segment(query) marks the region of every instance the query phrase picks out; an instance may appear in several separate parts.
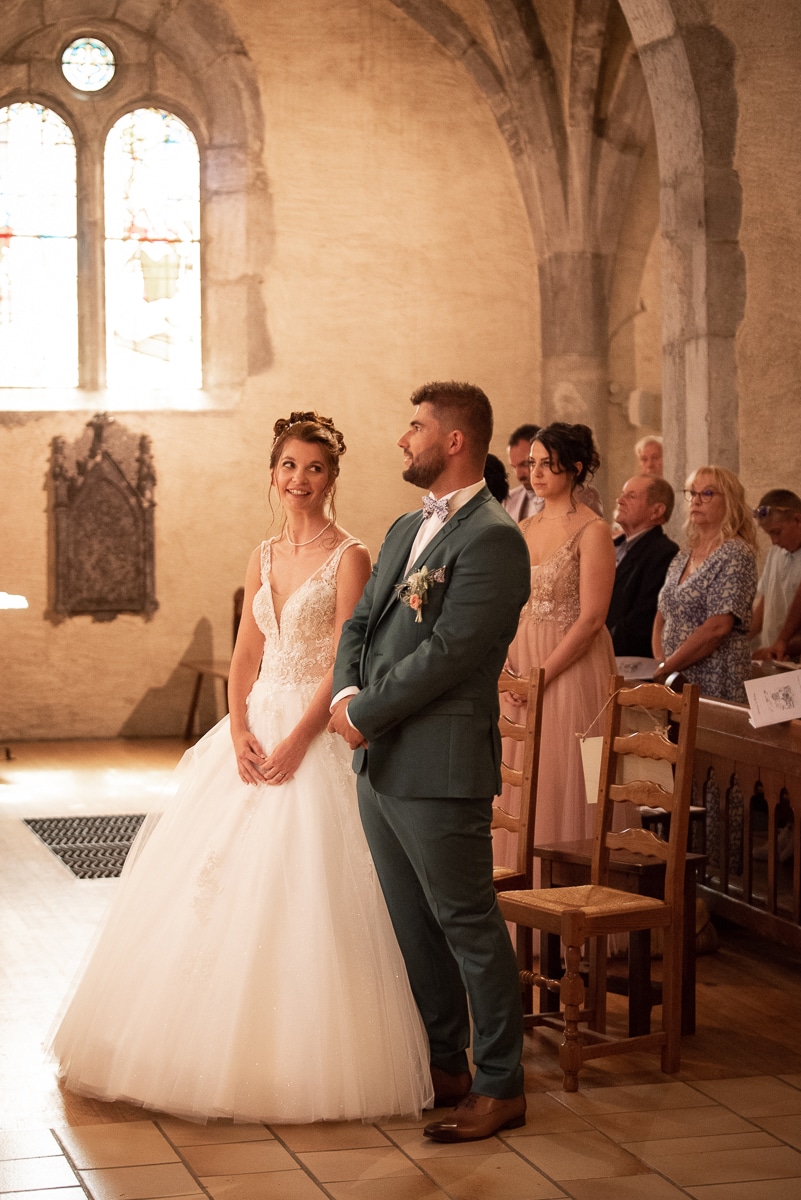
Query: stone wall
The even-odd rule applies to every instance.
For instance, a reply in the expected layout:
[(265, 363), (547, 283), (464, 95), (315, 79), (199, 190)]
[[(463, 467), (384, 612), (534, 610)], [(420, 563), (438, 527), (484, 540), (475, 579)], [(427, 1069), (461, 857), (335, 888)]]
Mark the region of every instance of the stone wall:
[(770, 20), (762, 7), (743, 0), (720, 0), (712, 6), (715, 20), (736, 48), (735, 75), (739, 111), (735, 163), (744, 190), (740, 241), (745, 260), (747, 287), (744, 315), (736, 341), (740, 419), (740, 472), (749, 498), (755, 503), (767, 489), (783, 485), (801, 494), (801, 199), (801, 138), (797, 113), (801, 94), (801, 6), (787, 0), (770, 6)]
[[(160, 607), (151, 621), (125, 616), (103, 625), (80, 616), (57, 624), (47, 618), (50, 562), (46, 486), (50, 440), (57, 434), (75, 440), (91, 412), (5, 416), (0, 424), (0, 589), (28, 596), (29, 610), (0, 612), (3, 687), (0, 696), (0, 739), (175, 734), (183, 727), (192, 678), (177, 664), (185, 656), (229, 653), (232, 593), (242, 578), (248, 555), (269, 524), (266, 466), (273, 421), (294, 408), (316, 408), (337, 418), (348, 443), (338, 498), (339, 519), (376, 551), (388, 522), (418, 498), (400, 479), (400, 453), (394, 444), (410, 417), (409, 393), (428, 378), (461, 376), (482, 384), (496, 404), (496, 452), (503, 454), (507, 431), (537, 413), (539, 319), (534, 252), (516, 181), (498, 128), (469, 77), (410, 20), (383, 0), (294, 0), (291, 5), (229, 0), (227, 11), (255, 68), (265, 120), (264, 171), (271, 209), (265, 260), (252, 266), (261, 278), (273, 365), (249, 379), (237, 404), (227, 412), (119, 414), (128, 427), (151, 436), (156, 470), (156, 591)], [(205, 701), (204, 722), (213, 718), (210, 695)]]
[[(273, 421), (293, 408), (316, 408), (337, 418), (349, 442), (338, 494), (339, 520), (376, 550), (388, 522), (417, 499), (403, 482), (395, 440), (407, 424), (411, 389), (429, 378), (462, 377), (483, 385), (496, 406), (498, 455), (512, 426), (541, 415), (541, 314), (531, 208), (497, 118), (469, 69), (408, 14), (416, 6), (384, 0), (219, 0), (246, 54), (263, 121), (264, 147), (247, 195), (248, 221), (259, 225), (256, 260), (248, 263), (249, 287), (259, 288), (260, 343), (269, 353), (252, 353), (246, 324), (219, 315), (238, 359), (250, 361), (252, 372), (229, 406), (206, 412), (147, 411), (119, 414), (127, 427), (151, 437), (156, 471), (156, 615), (97, 624), (83, 617), (57, 622), (47, 616), (52, 592), (47, 483), (49, 448), (54, 435), (77, 439), (91, 412), (6, 413), (0, 419), (0, 589), (28, 596), (29, 610), (1, 612), (0, 739), (175, 734), (182, 729), (192, 681), (179, 664), (183, 656), (225, 656), (230, 650), (231, 602), (251, 548), (268, 530), (270, 518), (266, 464)], [(770, 485), (801, 487), (801, 444), (798, 437), (801, 359), (801, 176), (796, 115), (801, 55), (801, 8), (788, 0), (674, 0), (679, 24), (653, 16), (668, 9), (667, 0), (625, 0), (665, 110), (637, 168), (623, 218), (610, 280), (608, 434), (602, 447), (608, 503), (630, 471), (636, 430), (626, 417), (629, 392), (659, 393), (680, 371), (687, 407), (670, 419), (678, 461), (698, 466), (702, 446), (713, 445), (739, 466), (751, 502)], [(684, 93), (682, 113), (700, 104), (696, 133), (709, 151), (704, 210), (695, 191), (658, 183), (666, 154), (681, 163), (683, 124), (670, 113), (670, 78), (685, 44), (689, 63), (682, 86), (698, 71), (700, 101)], [(572, 54), (563, 0), (536, 0), (556, 72), (563, 79)], [(701, 333), (705, 289), (732, 302), (710, 312), (709, 359), (685, 361), (684, 322), (690, 309)], [(459, 0), (452, 8), (493, 58), (489, 0)], [(216, 207), (209, 231), (243, 255), (239, 226)], [(171, 8), (169, 21), (202, 13), (213, 45), (215, 0)], [(666, 215), (686, 237), (678, 252), (660, 236)], [(699, 211), (711, 219), (711, 252), (690, 218)], [(23, 23), (31, 6), (10, 0), (6, 22)], [(716, 362), (723, 376), (722, 403), (705, 407), (716, 388)], [(131, 12), (168, 11), (151, 0), (140, 0)], [(692, 384), (694, 377), (706, 391), (696, 415)], [(716, 351), (734, 327), (734, 354)], [(708, 68), (720, 48), (720, 87)], [(216, 714), (209, 692), (202, 713), (205, 724)]]

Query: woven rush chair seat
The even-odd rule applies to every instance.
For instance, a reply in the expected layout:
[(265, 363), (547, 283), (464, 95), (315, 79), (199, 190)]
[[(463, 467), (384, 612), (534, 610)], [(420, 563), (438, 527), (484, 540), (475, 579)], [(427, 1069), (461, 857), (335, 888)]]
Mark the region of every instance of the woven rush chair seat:
[[(680, 695), (663, 685), (646, 683), (626, 688), (620, 678), (612, 676), (607, 708), (589, 883), (562, 887), (500, 890), (498, 898), (503, 917), (524, 929), (559, 935), (564, 947), (565, 974), (553, 980), (521, 967), (521, 985), (559, 993), (563, 1034), (559, 1052), (565, 1092), (577, 1091), (580, 1066), (592, 1058), (635, 1051), (660, 1050), (662, 1071), (671, 1075), (679, 1070), (680, 1056), (685, 872), (694, 744), (698, 717), (698, 688), (687, 683)], [(635, 1036), (612, 1038), (605, 1033), (605, 1020), (596, 1016), (605, 1013), (607, 968), (607, 937), (616, 934), (638, 933), (659, 928), (664, 934), (662, 999), (660, 1028)], [(662, 899), (616, 888), (609, 885), (611, 852), (629, 851), (664, 863), (664, 890)], [(612, 832), (615, 804), (662, 808), (671, 818), (665, 825), (665, 839), (644, 828)], [(634, 707), (668, 715), (678, 738), (672, 741), (667, 729), (622, 734), (622, 712)], [(667, 763), (671, 768), (661, 776), (673, 782), (672, 790), (649, 778), (649, 760)], [(589, 942), (590, 974), (589, 1005), (580, 968), (584, 944)], [(552, 1024), (554, 1014), (545, 1012), (535, 1024)]]
[[(538, 927), (546, 932), (560, 932), (562, 915), (569, 910), (580, 909), (587, 919), (592, 918), (600, 926), (605, 916), (610, 914), (614, 928), (604, 931), (599, 927), (598, 933), (613, 933), (618, 931), (620, 915), (625, 913), (627, 921), (632, 921), (631, 929), (662, 927), (670, 922), (671, 915), (664, 902), (658, 899), (598, 885), (589, 884), (538, 890), (534, 892), (510, 891), (504, 893), (504, 909), (508, 919), (518, 922), (523, 921), (533, 912), (552, 913), (554, 917), (553, 928), (546, 928), (544, 922), (538, 922)], [(637, 922), (637, 914), (641, 914), (642, 922)]]

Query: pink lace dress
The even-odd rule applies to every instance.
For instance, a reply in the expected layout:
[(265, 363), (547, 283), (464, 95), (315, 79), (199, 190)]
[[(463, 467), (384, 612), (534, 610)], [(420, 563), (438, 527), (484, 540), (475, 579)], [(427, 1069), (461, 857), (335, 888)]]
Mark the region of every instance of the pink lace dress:
[[(592, 836), (596, 809), (586, 801), (578, 734), (585, 733), (607, 701), (610, 674), (616, 670), (610, 632), (603, 626), (583, 655), (548, 685), (544, 699), (542, 741), (534, 843), (546, 844)], [(581, 537), (588, 521), (544, 562), (531, 568), (531, 595), (521, 614), (519, 629), (509, 649), (508, 662), (513, 671), (522, 675), (543, 664), (579, 616), (579, 561)], [(503, 830), (493, 831), (495, 863), (512, 867), (516, 860), (515, 838)], [(500, 804), (509, 811), (514, 811), (516, 792), (506, 788)], [(519, 710), (506, 709), (512, 720), (519, 720)], [(601, 734), (603, 726), (599, 721), (590, 734)]]

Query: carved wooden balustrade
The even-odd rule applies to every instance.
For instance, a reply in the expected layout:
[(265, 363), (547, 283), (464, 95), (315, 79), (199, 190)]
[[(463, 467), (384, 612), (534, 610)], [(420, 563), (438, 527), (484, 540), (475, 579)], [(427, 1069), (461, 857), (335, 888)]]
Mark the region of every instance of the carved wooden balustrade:
[(748, 708), (703, 698), (700, 703), (695, 759), (693, 803), (706, 807), (705, 846), (693, 844), (692, 850), (704, 849), (708, 857), (705, 882), (701, 889), (711, 911), (779, 943), (801, 950), (801, 720), (755, 729), (750, 725)]

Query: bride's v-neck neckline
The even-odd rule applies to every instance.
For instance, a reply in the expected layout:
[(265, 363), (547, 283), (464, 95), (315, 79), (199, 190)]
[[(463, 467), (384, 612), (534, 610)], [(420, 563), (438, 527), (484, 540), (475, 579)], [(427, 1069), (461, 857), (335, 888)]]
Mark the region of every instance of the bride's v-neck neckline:
[(267, 543), (269, 557), (264, 582), (270, 597), (270, 607), (277, 631), (280, 637), (282, 617), (288, 606), (296, 595), (302, 591), (315, 577), (322, 572), (341, 548), (347, 538), (338, 544), (320, 566), (308, 576), (292, 591), (288, 594), (282, 606), (279, 614), (276, 609), (275, 600), (275, 595), (270, 579), (270, 575), (272, 564), (272, 547), (278, 539), (273, 536)]

